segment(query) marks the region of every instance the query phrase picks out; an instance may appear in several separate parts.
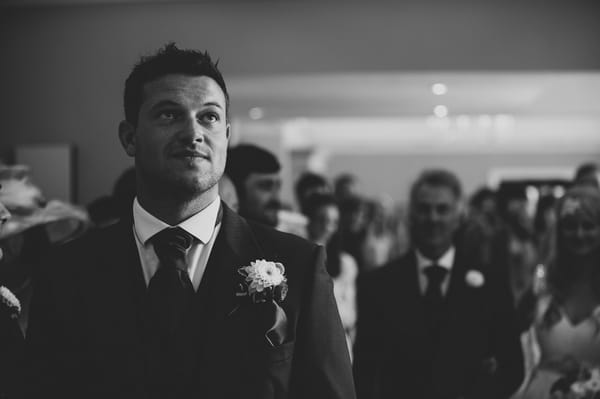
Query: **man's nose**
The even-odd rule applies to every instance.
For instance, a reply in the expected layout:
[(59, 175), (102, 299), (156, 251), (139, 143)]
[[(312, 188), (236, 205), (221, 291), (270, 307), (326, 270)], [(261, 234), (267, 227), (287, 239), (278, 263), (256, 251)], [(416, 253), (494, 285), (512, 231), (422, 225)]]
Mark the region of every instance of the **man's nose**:
[(200, 142), (204, 141), (204, 136), (205, 132), (203, 127), (194, 116), (190, 116), (185, 119), (185, 123), (179, 135), (179, 139), (192, 143), (198, 141)]
[(430, 221), (435, 222), (439, 220), (440, 219), (440, 215), (439, 214), (435, 209), (433, 209), (428, 212), (428, 217)]

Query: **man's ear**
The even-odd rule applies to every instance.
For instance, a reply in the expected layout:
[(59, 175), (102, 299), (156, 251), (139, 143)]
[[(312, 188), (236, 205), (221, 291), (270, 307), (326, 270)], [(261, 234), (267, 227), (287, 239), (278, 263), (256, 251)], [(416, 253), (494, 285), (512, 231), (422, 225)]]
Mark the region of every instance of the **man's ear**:
[(131, 156), (131, 157), (135, 156), (136, 150), (136, 142), (135, 127), (129, 122), (124, 120), (119, 123), (119, 137), (121, 144), (125, 151), (127, 155)]
[(226, 128), (226, 136), (228, 140), (230, 139), (231, 135), (231, 125), (228, 121)]

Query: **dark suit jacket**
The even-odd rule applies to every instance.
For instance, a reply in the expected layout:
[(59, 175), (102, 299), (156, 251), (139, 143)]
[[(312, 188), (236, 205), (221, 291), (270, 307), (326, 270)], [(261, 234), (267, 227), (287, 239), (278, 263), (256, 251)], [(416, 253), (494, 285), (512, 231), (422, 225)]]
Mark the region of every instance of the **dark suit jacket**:
[[(175, 365), (179, 383), (170, 388), (168, 398), (351, 398), (355, 397), (350, 363), (342, 327), (332, 292), (332, 282), (324, 269), (324, 249), (299, 238), (248, 222), (223, 205), (224, 209), (221, 229), (213, 247), (203, 279), (196, 295), (193, 321), (181, 334), (181, 341), (192, 345), (181, 348), (181, 364)], [(131, 223), (121, 223), (96, 232), (67, 245), (55, 254), (35, 286), (27, 341), (34, 394), (41, 397), (82, 398), (139, 398), (156, 397), (158, 382), (148, 377), (140, 333), (140, 319), (146, 290)], [(257, 259), (282, 262), (290, 290), (281, 305), (287, 316), (287, 330), (284, 342), (276, 347), (270, 346), (264, 336), (268, 326), (264, 323), (270, 316), (261, 305), (248, 303), (243, 305), (235, 294), (238, 269)]]
[[(519, 386), (523, 376), (523, 362), (519, 336), (515, 323), (515, 314), (506, 281), (495, 276), (490, 271), (482, 270), (457, 249), (446, 297), (446, 312), (439, 343), (435, 345), (427, 324), (422, 294), (418, 282), (416, 257), (414, 251), (360, 278), (358, 289), (358, 319), (354, 363), (354, 370), (358, 397), (362, 399), (394, 398), (429, 399), (481, 398), (486, 399), (506, 397)], [(486, 278), (483, 286), (475, 287), (466, 282), (466, 273), (472, 269), (479, 270)]]

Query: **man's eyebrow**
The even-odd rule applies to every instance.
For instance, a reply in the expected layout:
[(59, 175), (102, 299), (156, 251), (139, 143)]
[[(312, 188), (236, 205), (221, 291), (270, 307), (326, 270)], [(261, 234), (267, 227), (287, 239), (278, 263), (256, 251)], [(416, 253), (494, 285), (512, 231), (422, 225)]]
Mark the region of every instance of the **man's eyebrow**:
[(203, 105), (208, 106), (213, 106), (223, 109), (223, 106), (217, 102), (208, 102)]
[(180, 106), (180, 104), (174, 101), (170, 100), (162, 100), (152, 106), (151, 109), (153, 109), (165, 106)]

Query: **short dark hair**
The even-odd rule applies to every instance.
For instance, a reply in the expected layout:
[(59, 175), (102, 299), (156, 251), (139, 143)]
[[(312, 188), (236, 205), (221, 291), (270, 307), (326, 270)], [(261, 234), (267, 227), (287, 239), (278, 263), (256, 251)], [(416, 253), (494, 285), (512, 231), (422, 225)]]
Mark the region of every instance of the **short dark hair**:
[(125, 83), (124, 100), (125, 118), (130, 124), (137, 125), (139, 112), (143, 99), (143, 89), (145, 84), (170, 74), (180, 74), (192, 76), (206, 76), (212, 78), (220, 87), (225, 95), (226, 103), (226, 115), (229, 116), (229, 96), (224, 79), (218, 68), (218, 61), (213, 62), (208, 52), (185, 49), (180, 49), (171, 41), (153, 55), (142, 57), (132, 70)]
[(244, 196), (243, 186), (246, 179), (251, 173), (276, 173), (280, 171), (281, 167), (279, 162), (273, 153), (267, 150), (251, 144), (241, 144), (237, 146), (230, 148), (227, 154), (227, 160), (225, 168), (225, 173), (229, 176), (233, 183), (239, 196), (243, 198)]
[(585, 185), (597, 188), (599, 188), (599, 184), (598, 179), (595, 175), (599, 172), (599, 168), (598, 164), (591, 162), (587, 162), (578, 166), (573, 181), (575, 185)]
[(462, 199), (462, 188), (459, 178), (453, 173), (444, 169), (430, 169), (422, 172), (413, 184), (412, 184), (410, 192), (410, 201), (412, 202), (417, 192), (422, 186), (427, 185), (442, 187), (446, 187), (450, 189), (456, 199)]
[(578, 180), (586, 177), (597, 172), (599, 168), (597, 164), (592, 162), (587, 162), (578, 166), (575, 173), (574, 180)]

